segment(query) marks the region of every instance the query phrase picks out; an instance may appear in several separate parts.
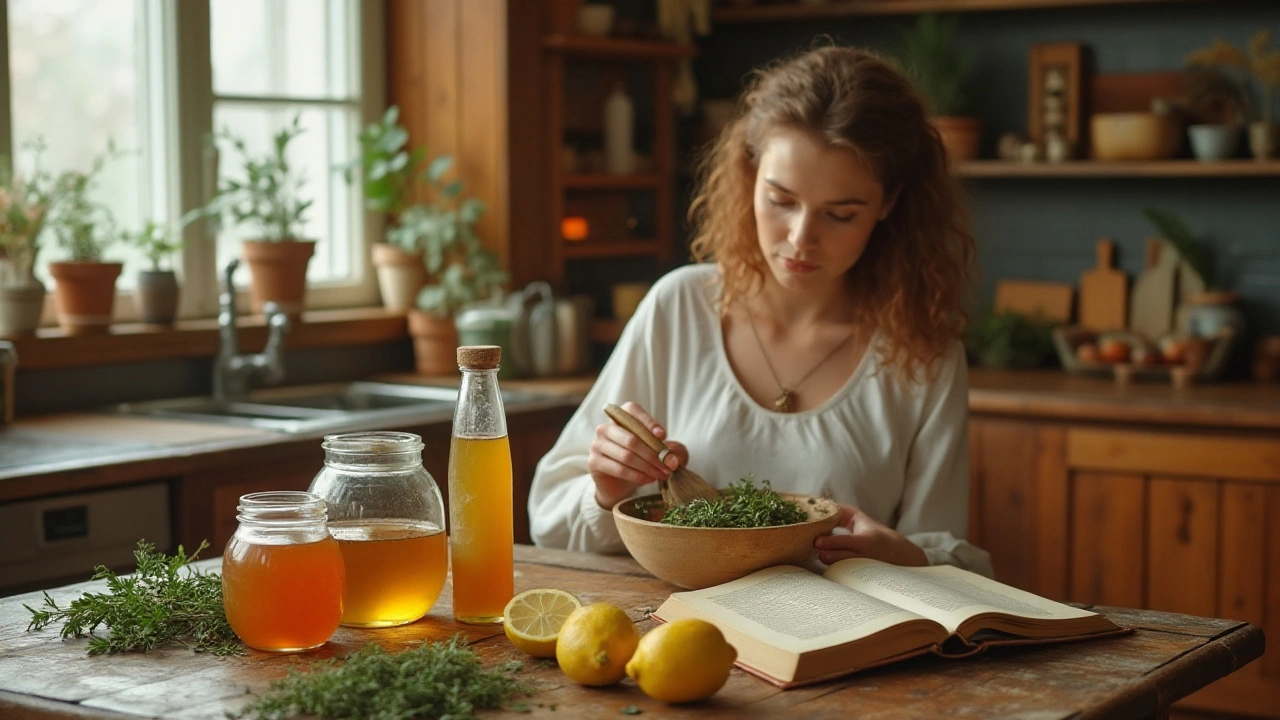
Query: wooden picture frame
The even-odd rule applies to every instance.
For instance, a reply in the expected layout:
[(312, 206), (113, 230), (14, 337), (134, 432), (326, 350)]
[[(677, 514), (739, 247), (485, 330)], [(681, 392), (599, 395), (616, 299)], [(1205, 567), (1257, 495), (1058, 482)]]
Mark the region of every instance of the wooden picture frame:
[(1084, 49), (1082, 43), (1051, 43), (1031, 46), (1029, 60), (1029, 73), (1028, 138), (1037, 143), (1042, 143), (1047, 133), (1058, 125), (1075, 148), (1083, 150), (1084, 130), (1083, 88), (1084, 84)]

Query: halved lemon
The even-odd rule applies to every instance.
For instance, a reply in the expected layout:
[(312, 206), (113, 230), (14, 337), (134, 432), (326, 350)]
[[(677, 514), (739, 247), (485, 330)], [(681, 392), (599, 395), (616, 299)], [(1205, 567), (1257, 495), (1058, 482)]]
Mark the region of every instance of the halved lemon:
[(503, 624), (505, 633), (515, 647), (532, 656), (542, 658), (555, 657), (557, 637), (562, 625), (572, 612), (581, 607), (580, 601), (570, 593), (558, 589), (541, 588), (522, 592), (513, 597), (505, 607)]

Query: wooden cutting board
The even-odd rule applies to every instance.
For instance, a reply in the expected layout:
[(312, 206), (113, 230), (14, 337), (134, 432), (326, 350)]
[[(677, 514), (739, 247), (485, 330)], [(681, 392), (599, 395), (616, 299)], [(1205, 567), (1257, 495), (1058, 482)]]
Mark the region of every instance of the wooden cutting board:
[(1060, 323), (1068, 323), (1071, 319), (1074, 287), (1067, 283), (1019, 280), (999, 280), (996, 285), (995, 308), (996, 312), (1012, 311), (1031, 316), (1038, 315), (1042, 318)]
[(1150, 340), (1154, 340), (1170, 332), (1173, 327), (1173, 315), (1175, 303), (1175, 290), (1180, 259), (1176, 251), (1164, 239), (1148, 238), (1146, 247), (1144, 272), (1134, 281), (1130, 312), (1130, 329)]
[(1115, 246), (1111, 240), (1103, 238), (1096, 245), (1097, 267), (1086, 271), (1081, 275), (1079, 316), (1081, 325), (1090, 330), (1100, 332), (1123, 329), (1126, 324), (1128, 283), (1125, 273), (1113, 267)]

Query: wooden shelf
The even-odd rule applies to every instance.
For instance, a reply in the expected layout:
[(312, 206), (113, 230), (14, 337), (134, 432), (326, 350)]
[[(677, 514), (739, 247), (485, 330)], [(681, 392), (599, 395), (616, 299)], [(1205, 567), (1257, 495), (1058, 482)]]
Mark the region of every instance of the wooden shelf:
[(563, 256), (567, 259), (576, 259), (618, 257), (649, 255), (658, 255), (660, 250), (658, 240), (654, 239), (628, 240), (563, 242)]
[[(34, 337), (12, 337), (19, 357), (19, 370), (42, 369), (183, 358), (211, 357), (217, 353), (219, 342), (219, 327), (216, 319), (179, 320), (171, 329), (132, 323), (111, 324), (109, 334), (67, 336), (56, 328), (41, 328)], [(294, 323), (285, 337), (285, 347), (291, 349), (392, 342), (407, 337), (405, 313), (394, 313), (379, 307), (307, 311), (302, 314), (302, 322)], [(244, 316), (237, 320), (241, 352), (260, 352), (265, 345), (268, 332), (261, 316)]]
[(666, 42), (637, 40), (606, 37), (592, 37), (573, 35), (550, 35), (543, 38), (542, 45), (544, 49), (570, 56), (603, 59), (626, 60), (674, 60), (691, 57), (696, 54), (696, 46)]
[(824, 3), (804, 3), (795, 0), (790, 4), (780, 4), (719, 7), (713, 11), (713, 23), (761, 22), (814, 19), (854, 16), (910, 14), (936, 11), (943, 12), (965, 12), (1044, 9), (1088, 6), (1148, 4), (1203, 1), (1199, 0), (834, 0)]
[(1233, 160), (1213, 162), (1203, 162), (1195, 160), (1179, 160), (1128, 162), (1077, 161), (1063, 163), (1028, 163), (986, 160), (959, 163), (956, 170), (959, 176), (969, 178), (1015, 178), (1032, 177), (1047, 178), (1164, 177), (1168, 178), (1189, 177), (1280, 177), (1280, 161)]
[(609, 318), (610, 319), (598, 318), (592, 321), (590, 327), (590, 337), (593, 342), (601, 344), (613, 344), (617, 342), (625, 325), (625, 321)]
[(658, 175), (621, 175), (599, 174), (566, 175), (563, 182), (565, 188), (583, 190), (634, 189), (648, 189), (657, 188), (661, 182)]

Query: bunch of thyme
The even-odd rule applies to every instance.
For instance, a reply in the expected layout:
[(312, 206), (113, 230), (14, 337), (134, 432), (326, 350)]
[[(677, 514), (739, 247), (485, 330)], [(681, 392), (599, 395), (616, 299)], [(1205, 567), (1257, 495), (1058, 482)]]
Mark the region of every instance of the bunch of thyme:
[[(85, 593), (63, 609), (46, 592), (41, 609), (23, 605), (33, 615), (27, 631), (39, 630), (56, 622), (62, 622), (61, 638), (89, 636), (88, 655), (94, 655), (135, 651), (146, 652), (154, 648), (180, 646), (220, 656), (245, 653), (244, 648), (227, 621), (222, 600), (221, 577), (185, 568), (208, 544), (203, 541), (193, 554), (187, 557), (181, 545), (173, 557), (167, 557), (145, 541), (140, 540), (134, 552), (136, 571), (132, 575), (119, 576), (104, 566), (97, 566), (92, 580), (107, 580), (108, 593)], [(108, 635), (98, 635), (94, 632), (100, 625), (110, 630)]]
[(533, 693), (532, 686), (511, 676), (524, 666), (518, 661), (504, 664), (495, 670), (486, 670), (460, 635), (448, 641), (426, 643), (393, 656), (374, 643), (348, 656), (342, 664), (333, 659), (312, 663), (310, 673), (290, 669), (286, 678), (273, 682), (269, 691), (242, 709), (234, 718), (252, 717), (261, 720), (278, 720), (298, 714), (348, 720), (403, 720), (409, 718), (448, 718), (452, 720), (468, 720), (478, 710), (498, 708), (508, 703), (513, 695)]
[(748, 476), (730, 484), (715, 500), (697, 499), (685, 505), (667, 509), (661, 522), (674, 525), (694, 527), (727, 528), (759, 528), (799, 523), (808, 518), (807, 513), (794, 502), (783, 498), (771, 488), (768, 480), (763, 480), (760, 487), (755, 487), (752, 476)]

